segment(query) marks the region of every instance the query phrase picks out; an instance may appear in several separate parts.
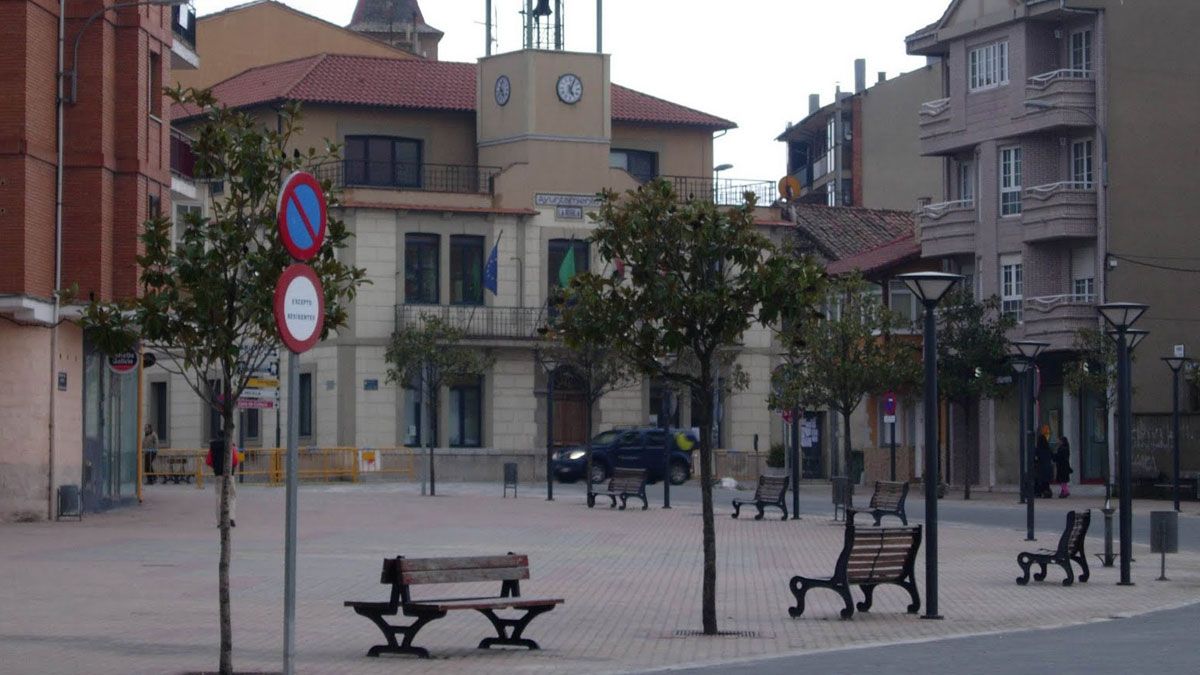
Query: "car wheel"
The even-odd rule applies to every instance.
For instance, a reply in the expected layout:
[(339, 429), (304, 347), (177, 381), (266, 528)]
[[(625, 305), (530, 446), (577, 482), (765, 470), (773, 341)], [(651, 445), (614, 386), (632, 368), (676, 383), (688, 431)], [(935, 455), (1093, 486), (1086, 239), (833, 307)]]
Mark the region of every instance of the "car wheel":
[(607, 468), (602, 464), (594, 463), (591, 468), (591, 483), (602, 483), (607, 477)]
[(669, 475), (670, 481), (672, 485), (680, 485), (687, 481), (690, 476), (689, 469), (685, 463), (676, 461), (671, 463)]

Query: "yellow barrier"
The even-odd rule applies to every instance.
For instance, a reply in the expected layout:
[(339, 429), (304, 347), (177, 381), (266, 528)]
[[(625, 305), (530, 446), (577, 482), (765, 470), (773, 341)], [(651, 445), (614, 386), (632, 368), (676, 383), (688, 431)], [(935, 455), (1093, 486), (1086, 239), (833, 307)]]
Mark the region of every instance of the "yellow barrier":
[[(359, 482), (365, 474), (416, 479), (414, 450), (406, 447), (372, 448), (336, 447), (324, 448), (310, 446), (298, 448), (298, 479), (316, 482)], [(154, 462), (154, 471), (145, 473), (146, 477), (167, 482), (195, 484), (197, 488), (202, 488), (206, 477), (211, 477), (211, 470), (207, 469), (205, 461), (208, 451), (204, 449), (183, 449), (167, 448), (159, 451)], [(236, 475), (255, 482), (277, 485), (284, 483), (286, 464), (286, 448), (256, 448), (250, 447), (239, 450), (239, 464)]]

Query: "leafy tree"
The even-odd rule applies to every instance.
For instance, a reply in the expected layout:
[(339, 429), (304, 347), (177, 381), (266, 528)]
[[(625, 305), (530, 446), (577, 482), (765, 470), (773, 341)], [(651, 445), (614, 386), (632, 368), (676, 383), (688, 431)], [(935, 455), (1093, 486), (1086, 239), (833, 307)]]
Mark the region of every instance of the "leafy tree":
[[(463, 344), (465, 333), (438, 317), (423, 314), (420, 321), (394, 332), (385, 354), (385, 360), (389, 364), (387, 381), (405, 386), (415, 384), (426, 402), (424, 419), (434, 424), (438, 417), (438, 395), (443, 386), (461, 378), (481, 375), (495, 361), (490, 355)], [(429, 479), (430, 496), (436, 493), (433, 446), (433, 432), (423, 434), (428, 449), (426, 473)]]
[(1110, 408), (1116, 405), (1117, 348), (1115, 342), (1098, 328), (1087, 328), (1076, 331), (1073, 343), (1073, 353), (1077, 356), (1063, 365), (1064, 385), (1077, 397), (1089, 392), (1103, 394)]
[[(958, 288), (952, 291), (939, 306), (937, 313), (938, 323), (938, 392), (950, 403), (959, 407), (966, 419), (970, 419), (969, 411), (981, 400), (994, 398), (1003, 394), (1009, 386), (1000, 379), (1011, 374), (1010, 345), (1005, 333), (1016, 325), (1012, 315), (1001, 312), (999, 298), (993, 296), (978, 302), (970, 289)], [(964, 466), (964, 497), (970, 499), (970, 482), (976, 456), (978, 424), (967, 424), (968, 440), (961, 455)]]
[[(622, 196), (606, 191), (592, 237), (603, 259), (624, 261), (628, 276), (586, 274), (575, 277), (571, 285), (565, 326), (567, 343), (578, 346), (590, 340), (606, 341), (640, 370), (687, 388), (700, 403), (701, 435), (699, 446), (701, 471), (703, 547), (702, 620), (704, 634), (716, 634), (716, 556), (711, 477), (713, 469), (712, 404), (722, 362), (756, 321), (768, 323), (780, 316), (781, 306), (796, 303), (792, 298), (810, 299), (823, 274), (810, 262), (774, 255), (774, 246), (755, 229), (753, 211), (754, 197), (748, 193), (743, 206), (723, 211), (708, 201), (690, 200), (682, 203), (669, 182), (656, 179)], [(787, 287), (780, 282), (786, 277), (797, 283)], [(726, 378), (730, 386), (736, 386), (735, 378)]]
[[(298, 106), (286, 105), (279, 110), (279, 128), (264, 127), (249, 115), (219, 106), (208, 91), (174, 89), (167, 93), (176, 101), (204, 111), (193, 147), (197, 175), (225, 180), (225, 196), (211, 204), (208, 216), (188, 215), (180, 226), (178, 243), (172, 244), (172, 222), (167, 216), (148, 220), (140, 239), (145, 251), (138, 258), (141, 292), (139, 298), (115, 303), (91, 302), (82, 321), (105, 351), (113, 352), (131, 348), (138, 339), (161, 355), (159, 364), (180, 378), (221, 417), (226, 453), (233, 451), (235, 402), (245, 388), (251, 373), (262, 365), (279, 340), (273, 312), (273, 297), (277, 279), (292, 260), (280, 241), (276, 225), (276, 208), (282, 177), (336, 158), (336, 146), (302, 152), (291, 147), (300, 116)], [(325, 307), (321, 337), (347, 324), (347, 306), (364, 280), (364, 271), (339, 262), (337, 251), (346, 247), (350, 234), (330, 209), (326, 242), (310, 264), (323, 284)], [(231, 548), (228, 495), (232, 472), (224, 471), (220, 514), (219, 608), (220, 616), (220, 673), (232, 673), (232, 637), (229, 583)], [(208, 385), (214, 374), (221, 384), (218, 392)], [(335, 203), (328, 184), (323, 185), (328, 201)], [(227, 453), (223, 466), (233, 465)]]
[(774, 375), (771, 405), (777, 409), (798, 409), (824, 406), (843, 417), (843, 449), (840, 455), (834, 450), (834, 475), (846, 475), (846, 463), (852, 448), (850, 419), (865, 395), (914, 386), (919, 380), (920, 358), (913, 343), (894, 339), (892, 333), (904, 325), (902, 318), (884, 306), (877, 296), (868, 292), (868, 286), (859, 275), (854, 275), (832, 281), (825, 297), (828, 315), (824, 320), (800, 322), (782, 334), (787, 356)]

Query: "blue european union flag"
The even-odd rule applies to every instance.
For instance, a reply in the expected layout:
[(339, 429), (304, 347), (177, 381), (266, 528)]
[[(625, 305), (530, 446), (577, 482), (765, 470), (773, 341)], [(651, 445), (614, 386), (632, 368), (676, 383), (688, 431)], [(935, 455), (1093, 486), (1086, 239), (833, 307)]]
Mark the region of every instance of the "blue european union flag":
[(483, 284), (484, 288), (491, 291), (495, 296), (498, 292), (498, 251), (499, 235), (491, 251), (484, 269), (483, 278)]

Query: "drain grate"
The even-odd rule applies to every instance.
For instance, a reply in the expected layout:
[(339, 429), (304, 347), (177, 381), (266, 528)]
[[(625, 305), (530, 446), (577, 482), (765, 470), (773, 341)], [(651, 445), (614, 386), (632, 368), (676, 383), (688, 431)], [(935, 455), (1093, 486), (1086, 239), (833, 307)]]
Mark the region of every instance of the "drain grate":
[(677, 629), (674, 633), (674, 637), (719, 637), (742, 638), (754, 638), (758, 637), (758, 631), (718, 631), (715, 636), (706, 635), (702, 630), (684, 629)]

